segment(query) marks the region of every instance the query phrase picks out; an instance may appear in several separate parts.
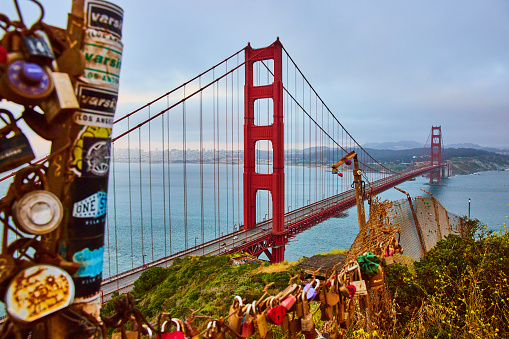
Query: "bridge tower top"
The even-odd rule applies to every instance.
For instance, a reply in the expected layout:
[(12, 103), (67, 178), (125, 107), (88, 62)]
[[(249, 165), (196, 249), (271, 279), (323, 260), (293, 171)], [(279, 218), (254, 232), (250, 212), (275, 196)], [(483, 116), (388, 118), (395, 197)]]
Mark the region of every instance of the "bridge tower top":
[[(436, 166), (441, 165), (441, 157), (442, 143), (441, 130), (441, 126), (432, 126), (431, 137), (431, 165)], [(439, 169), (430, 172), (430, 184), (439, 184), (441, 175)]]

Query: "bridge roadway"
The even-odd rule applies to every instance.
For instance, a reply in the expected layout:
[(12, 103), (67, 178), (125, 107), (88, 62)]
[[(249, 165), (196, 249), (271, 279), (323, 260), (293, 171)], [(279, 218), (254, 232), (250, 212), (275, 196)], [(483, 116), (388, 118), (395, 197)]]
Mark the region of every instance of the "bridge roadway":
[[(272, 238), (272, 221), (268, 220), (258, 224), (250, 230), (240, 230), (166, 257), (108, 278), (104, 279), (102, 283), (101, 294), (102, 303), (108, 301), (114, 292), (126, 293), (132, 290), (134, 283), (147, 268), (156, 266), (161, 267), (169, 267), (175, 259), (193, 255), (215, 255), (245, 251), (257, 255), (274, 245), (268, 240)], [(340, 213), (355, 205), (355, 193), (352, 189), (285, 214), (285, 229), (284, 233), (288, 239), (321, 222)], [(371, 192), (375, 195), (395, 186), (403, 182), (442, 166), (426, 166), (372, 182), (370, 185), (366, 184), (366, 191)], [(259, 244), (267, 239), (265, 247)]]

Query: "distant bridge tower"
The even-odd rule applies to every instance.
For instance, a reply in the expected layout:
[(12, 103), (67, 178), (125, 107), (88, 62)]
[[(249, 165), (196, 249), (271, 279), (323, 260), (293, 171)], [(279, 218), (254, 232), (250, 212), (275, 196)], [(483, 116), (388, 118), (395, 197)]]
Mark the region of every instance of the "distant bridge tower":
[[(256, 197), (258, 190), (267, 190), (271, 192), (273, 211), (272, 219), (273, 225), (272, 253), (264, 251), (272, 263), (284, 261), (284, 252), (287, 239), (283, 234), (284, 230), (284, 145), (283, 106), (282, 59), (282, 44), (278, 40), (267, 48), (252, 49), (249, 43), (245, 50), (245, 103), (244, 112), (245, 116), (244, 129), (244, 173), (243, 177), (244, 199), (244, 226), (246, 230), (256, 226)], [(272, 143), (273, 155), (273, 169), (272, 174), (260, 174), (255, 171), (256, 162), (255, 155), (256, 141), (267, 140)], [(253, 64), (258, 61), (274, 59), (274, 83), (262, 86), (253, 86)], [(264, 126), (257, 126), (254, 122), (254, 105), (256, 100), (265, 98), (273, 99), (273, 124)]]
[[(431, 165), (441, 165), (441, 155), (442, 145), (441, 130), (441, 126), (436, 127), (432, 125), (431, 146)], [(430, 184), (440, 184), (441, 174), (441, 169), (437, 169), (430, 172)]]

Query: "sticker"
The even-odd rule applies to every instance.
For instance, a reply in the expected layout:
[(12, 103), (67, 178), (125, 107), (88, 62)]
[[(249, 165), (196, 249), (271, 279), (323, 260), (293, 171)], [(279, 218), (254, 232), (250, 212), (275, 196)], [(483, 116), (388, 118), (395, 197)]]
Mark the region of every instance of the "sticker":
[(87, 138), (108, 139), (111, 133), (111, 128), (103, 127), (87, 126), (83, 126), (78, 135), (74, 143), (74, 147), (72, 153), (72, 158), (69, 165), (71, 170), (76, 175), (79, 177), (82, 175), (82, 170), (84, 165), (84, 161), (83, 156), (87, 154), (88, 147), (85, 144), (85, 139)]
[(93, 40), (88, 40), (84, 42), (84, 48), (85, 66), (84, 73), (81, 80), (86, 83), (102, 86), (106, 86), (114, 88), (118, 90), (122, 53), (122, 45), (120, 42), (112, 44), (95, 39)]
[(80, 201), (74, 203), (73, 208), (72, 216), (75, 218), (97, 218), (102, 216), (106, 214), (107, 208), (107, 193), (100, 191)]
[(83, 141), (82, 162), (83, 166), (82, 173), (82, 177), (103, 177), (108, 175), (109, 171), (110, 151), (111, 141), (110, 139), (96, 138), (85, 137)]
[(77, 97), (81, 108), (80, 111), (75, 113), (74, 118), (74, 122), (79, 125), (111, 128), (114, 121), (114, 115), (116, 108), (118, 95), (116, 91), (101, 89), (79, 84), (77, 88)]
[(105, 1), (89, 0), (86, 4), (87, 27), (113, 34), (121, 38), (122, 34), (123, 14), (123, 10), (119, 7), (111, 3)]
[(94, 277), (102, 273), (103, 265), (103, 261), (104, 247), (99, 248), (91, 251), (88, 247), (79, 252), (76, 252), (73, 256), (73, 262), (80, 263), (81, 265), (79, 271), (74, 275), (77, 277)]

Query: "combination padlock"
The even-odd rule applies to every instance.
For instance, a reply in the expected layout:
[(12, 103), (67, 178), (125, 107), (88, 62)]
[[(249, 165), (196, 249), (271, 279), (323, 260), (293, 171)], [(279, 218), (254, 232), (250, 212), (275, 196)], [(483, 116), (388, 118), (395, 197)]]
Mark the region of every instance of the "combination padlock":
[(51, 74), (51, 70), (48, 64), (34, 62), (27, 59), (27, 50), (24, 46), (23, 34), (19, 31), (11, 31), (6, 34), (0, 43), (8, 53), (7, 57), (7, 61), (1, 69), (0, 76), (0, 96), (10, 101), (23, 105), (37, 105), (45, 99), (52, 93), (54, 86)]
[(5, 109), (0, 109), (0, 118), (5, 124), (4, 128), (0, 128), (0, 173), (14, 169), (34, 159), (35, 157), (29, 142), (25, 135), (21, 131), (17, 125), (15, 120), (11, 112)]

